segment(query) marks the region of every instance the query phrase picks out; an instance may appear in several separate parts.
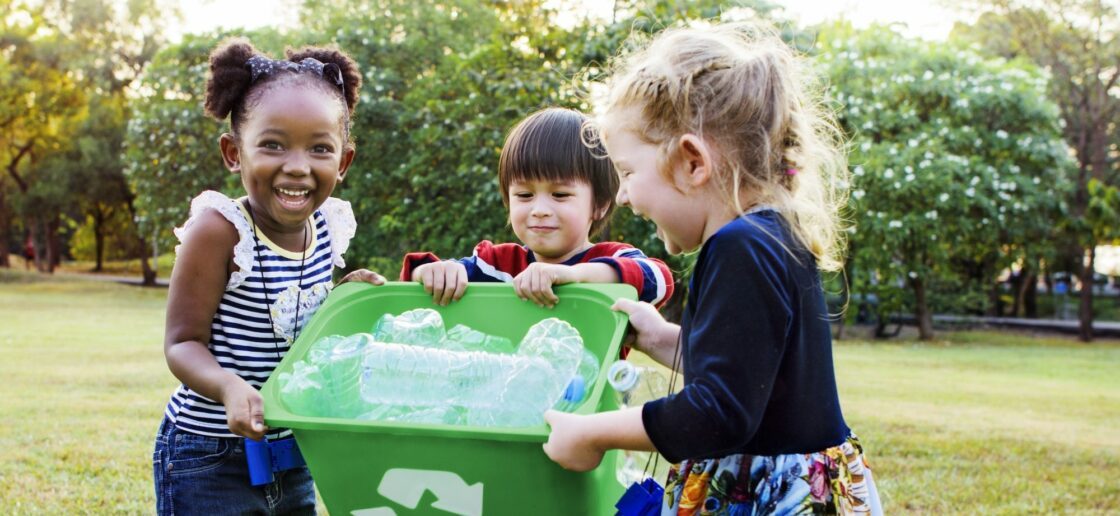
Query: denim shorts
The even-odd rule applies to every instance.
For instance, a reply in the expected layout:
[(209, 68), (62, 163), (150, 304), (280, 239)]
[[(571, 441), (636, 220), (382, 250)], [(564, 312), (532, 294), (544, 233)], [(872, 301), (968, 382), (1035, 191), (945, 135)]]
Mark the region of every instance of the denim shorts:
[(153, 470), (157, 512), (161, 515), (186, 515), (197, 514), (211, 516), (222, 514), (315, 514), (316, 500), (313, 482), (306, 466), (275, 473), (273, 483), (261, 486), (251, 486), (241, 437), (227, 438), (198, 435), (179, 429), (165, 417), (156, 436), (153, 457)]

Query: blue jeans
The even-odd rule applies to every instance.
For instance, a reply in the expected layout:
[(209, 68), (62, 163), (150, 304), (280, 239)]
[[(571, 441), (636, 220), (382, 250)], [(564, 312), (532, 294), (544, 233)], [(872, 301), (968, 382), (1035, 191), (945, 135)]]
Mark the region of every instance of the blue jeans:
[(178, 429), (165, 417), (156, 436), (153, 457), (153, 469), (157, 511), (161, 515), (187, 515), (256, 514), (265, 515), (288, 514), (315, 514), (316, 500), (313, 482), (306, 466), (276, 473), (273, 483), (261, 486), (251, 486), (242, 438), (223, 438), (197, 435)]

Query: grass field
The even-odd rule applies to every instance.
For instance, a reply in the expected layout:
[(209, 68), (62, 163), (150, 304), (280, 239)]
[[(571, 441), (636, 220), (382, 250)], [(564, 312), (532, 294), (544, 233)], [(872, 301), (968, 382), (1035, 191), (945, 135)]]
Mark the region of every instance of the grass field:
[[(995, 513), (1120, 513), (1120, 354), (1120, 343), (1105, 340), (1085, 346), (1068, 339), (985, 332), (943, 334), (944, 340), (924, 344), (905, 339), (886, 342), (845, 341), (836, 345), (836, 362), (843, 405), (848, 422), (864, 441), (888, 513)], [(151, 441), (167, 398), (176, 383), (164, 364), (161, 345), (166, 291), (79, 280), (42, 280), (39, 275), (0, 271), (0, 510), (5, 514), (152, 513)]]

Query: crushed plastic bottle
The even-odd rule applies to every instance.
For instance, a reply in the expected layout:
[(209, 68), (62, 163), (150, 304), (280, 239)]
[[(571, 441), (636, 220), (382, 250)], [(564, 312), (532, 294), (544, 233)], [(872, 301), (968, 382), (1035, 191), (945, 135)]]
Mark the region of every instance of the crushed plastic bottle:
[(517, 354), (525, 356), (536, 356), (542, 358), (551, 365), (556, 374), (549, 376), (549, 380), (559, 385), (559, 392), (563, 392), (578, 369), (584, 348), (582, 339), (576, 329), (565, 321), (555, 318), (547, 318), (530, 327), (518, 347)]
[(313, 343), (308, 353), (308, 359), (294, 363), (292, 373), (283, 373), (278, 376), (282, 398), (289, 409), (298, 414), (325, 417), (354, 418), (369, 410), (368, 404), (361, 398), (358, 384), (362, 367), (362, 359), (366, 348), (372, 341), (371, 335), (363, 333), (346, 337), (335, 335), (327, 336)]
[(293, 372), (283, 372), (278, 377), (281, 396), (289, 410), (295, 413), (305, 415), (318, 415), (318, 409), (321, 405), (323, 378), (318, 366), (302, 360), (293, 364)]
[[(611, 364), (607, 374), (607, 381), (616, 392), (620, 408), (641, 406), (648, 402), (668, 395), (669, 385), (665, 375), (653, 368), (638, 366), (625, 360), (619, 360)], [(624, 450), (616, 475), (617, 480), (624, 486), (630, 486), (635, 483), (640, 483), (649, 476), (646, 471), (648, 464), (652, 464), (653, 452)]]
[(512, 342), (508, 339), (487, 334), (464, 325), (458, 324), (446, 332), (446, 337), (441, 347), (446, 349), (472, 351), (482, 351), (496, 353), (511, 354), (515, 352)]
[(600, 363), (597, 356), (585, 348), (582, 353), (576, 375), (572, 377), (565, 391), (564, 395), (553, 408), (557, 410), (568, 412), (574, 412), (585, 401), (594, 388), (600, 369)]
[(374, 326), (371, 333), (377, 342), (387, 342), (432, 347), (437, 347), (446, 339), (446, 333), (444, 323), (439, 313), (432, 309), (413, 309), (396, 316), (389, 314), (383, 315)]
[(435, 310), (421, 309), (382, 317), (369, 334), (325, 337), (312, 344), (305, 360), (296, 363), (292, 372), (279, 376), (284, 403), (294, 412), (305, 415), (392, 421), (514, 427), (543, 424), (543, 412), (560, 403), (572, 410), (579, 406), (599, 375), (598, 357), (585, 350), (577, 329), (559, 319), (547, 319), (531, 327), (515, 351), (508, 339), (491, 336), (460, 324), (445, 333), (442, 318)]
[(394, 343), (375, 343), (366, 351), (360, 385), (361, 395), (365, 402), (376, 408), (373, 414), (367, 414), (366, 418), (420, 422), (463, 423), (480, 426), (527, 426), (543, 423), (543, 412), (562, 394), (561, 389), (546, 390), (551, 366), (539, 357), (441, 349)]

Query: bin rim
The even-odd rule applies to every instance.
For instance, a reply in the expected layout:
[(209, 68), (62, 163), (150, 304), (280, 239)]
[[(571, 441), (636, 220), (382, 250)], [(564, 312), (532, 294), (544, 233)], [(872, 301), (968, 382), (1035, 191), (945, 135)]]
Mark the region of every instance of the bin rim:
[[(335, 287), (276, 367), (260, 390), (264, 401), (264, 422), (271, 427), (293, 429), (298, 437), (301, 430), (323, 430), (364, 433), (372, 432), (415, 436), (420, 435), (444, 438), (534, 442), (546, 442), (549, 434), (548, 424), (525, 427), (484, 427), (406, 422), (374, 421), (299, 415), (291, 412), (279, 402), (279, 373), (293, 370), (293, 364), (303, 358), (318, 334), (328, 322), (326, 314), (353, 304), (367, 301), (371, 297), (401, 293), (414, 295), (418, 293), (430, 297), (419, 283), (392, 281), (380, 286), (362, 282), (348, 282)], [(605, 304), (608, 309), (618, 298), (637, 300), (636, 288), (627, 284), (593, 284), (583, 283), (556, 286), (554, 291), (561, 301), (565, 299), (581, 298)], [(620, 311), (610, 311), (615, 321), (611, 341), (602, 362), (618, 356), (620, 345), (628, 324), (628, 314)], [(513, 286), (508, 283), (471, 283), (464, 296), (513, 294)], [(590, 413), (596, 411), (592, 400), (599, 400), (606, 385), (606, 368), (602, 367), (593, 389), (576, 413)]]

